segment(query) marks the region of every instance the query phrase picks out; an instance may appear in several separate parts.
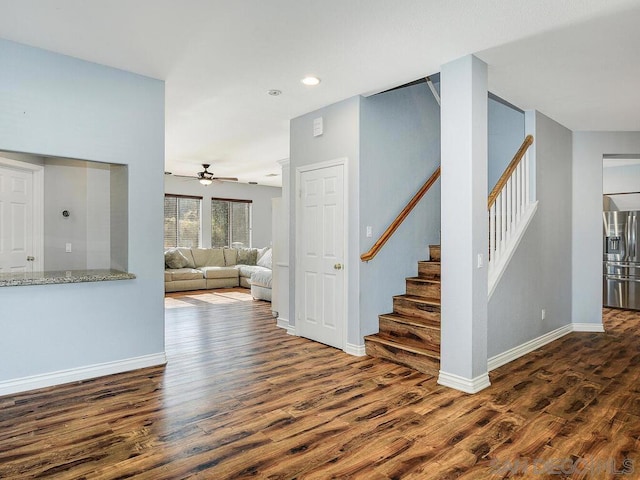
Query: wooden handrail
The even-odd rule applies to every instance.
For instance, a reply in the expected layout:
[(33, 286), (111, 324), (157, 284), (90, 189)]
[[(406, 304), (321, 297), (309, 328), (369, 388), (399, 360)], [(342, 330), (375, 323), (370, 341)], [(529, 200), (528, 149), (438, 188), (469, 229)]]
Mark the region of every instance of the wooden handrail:
[(375, 256), (417, 204), (440, 176), (440, 167), (438, 167), (425, 183), (404, 208), (396, 218), (375, 243), (368, 252), (364, 253), (360, 257), (362, 261), (368, 261), (374, 258)]
[(498, 195), (502, 190), (530, 146), (534, 140), (532, 135), (527, 135), (519, 149), (506, 169), (492, 190), (488, 197), (488, 209), (490, 209), (495, 202)]

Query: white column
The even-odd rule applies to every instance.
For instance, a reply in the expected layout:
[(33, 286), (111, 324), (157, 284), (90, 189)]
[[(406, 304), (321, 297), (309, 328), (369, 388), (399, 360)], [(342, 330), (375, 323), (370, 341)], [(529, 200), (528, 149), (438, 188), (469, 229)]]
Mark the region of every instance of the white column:
[(474, 56), (467, 56), (442, 66), (441, 75), (441, 129), (442, 141), (441, 145), (442, 283), (442, 316), (441, 367), (438, 383), (473, 394), (490, 385), (487, 365), (487, 318), (488, 296), (487, 265), (488, 241), (487, 188), (488, 177), (487, 150), (487, 109), (488, 101), (487, 78), (487, 65)]

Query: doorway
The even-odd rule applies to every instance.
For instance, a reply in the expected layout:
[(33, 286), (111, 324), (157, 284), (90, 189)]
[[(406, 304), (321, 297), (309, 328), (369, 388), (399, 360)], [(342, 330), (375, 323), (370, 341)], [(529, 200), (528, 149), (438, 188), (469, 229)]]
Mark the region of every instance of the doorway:
[(0, 157), (0, 273), (14, 273), (38, 271), (43, 270), (43, 167), (2, 157)]
[(296, 212), (296, 256), (297, 260), (296, 275), (296, 334), (344, 350), (346, 345), (346, 297), (347, 273), (344, 268), (346, 262), (345, 187), (345, 159), (333, 162), (300, 167), (297, 172), (297, 186), (296, 190), (299, 194)]

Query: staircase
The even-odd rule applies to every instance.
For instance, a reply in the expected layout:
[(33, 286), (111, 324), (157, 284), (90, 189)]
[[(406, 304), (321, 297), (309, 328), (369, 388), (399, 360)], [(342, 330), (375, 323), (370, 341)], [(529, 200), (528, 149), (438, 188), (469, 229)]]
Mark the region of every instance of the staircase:
[(429, 245), (430, 261), (418, 261), (418, 277), (406, 278), (406, 294), (393, 297), (393, 313), (379, 315), (379, 333), (365, 337), (366, 355), (382, 358), (405, 365), (427, 374), (437, 376), (439, 372), (440, 360), (440, 300), (441, 296), (440, 281), (440, 245)]

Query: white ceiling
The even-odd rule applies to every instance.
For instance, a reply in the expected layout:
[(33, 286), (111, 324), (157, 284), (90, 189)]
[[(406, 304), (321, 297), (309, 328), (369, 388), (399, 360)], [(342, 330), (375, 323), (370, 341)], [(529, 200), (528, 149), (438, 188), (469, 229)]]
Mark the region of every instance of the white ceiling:
[[(573, 130), (640, 130), (640, 96), (637, 91), (640, 71), (640, 0), (141, 0), (0, 0), (0, 37), (164, 80), (166, 84), (166, 170), (185, 175), (195, 174), (203, 163), (211, 163), (214, 174), (278, 186), (281, 178), (266, 176), (280, 171), (277, 161), (289, 157), (289, 119), (357, 94), (371, 94), (438, 72), (442, 64), (472, 52), (488, 63), (490, 90), (523, 109), (535, 108)], [(299, 79), (313, 73), (323, 80), (318, 87), (304, 87)], [(267, 95), (268, 89), (281, 89), (283, 93), (279, 98)]]

